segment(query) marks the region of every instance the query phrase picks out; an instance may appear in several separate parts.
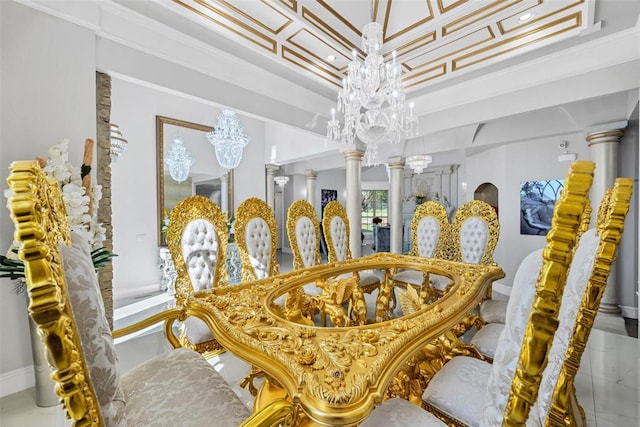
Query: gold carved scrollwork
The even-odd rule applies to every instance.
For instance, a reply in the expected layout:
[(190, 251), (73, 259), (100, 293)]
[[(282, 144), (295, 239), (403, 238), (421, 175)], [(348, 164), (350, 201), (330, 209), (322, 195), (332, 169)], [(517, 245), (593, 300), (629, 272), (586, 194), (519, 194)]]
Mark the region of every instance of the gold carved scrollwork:
[(462, 205), (456, 212), (454, 219), (449, 228), (448, 236), (447, 240), (448, 244), (443, 248), (443, 258), (455, 261), (463, 262), (460, 235), (464, 223), (471, 217), (479, 217), (487, 224), (488, 230), (488, 234), (486, 247), (482, 257), (479, 263), (485, 265), (495, 265), (493, 258), (493, 253), (498, 241), (500, 229), (498, 218), (495, 209), (487, 203), (479, 200), (472, 200)]

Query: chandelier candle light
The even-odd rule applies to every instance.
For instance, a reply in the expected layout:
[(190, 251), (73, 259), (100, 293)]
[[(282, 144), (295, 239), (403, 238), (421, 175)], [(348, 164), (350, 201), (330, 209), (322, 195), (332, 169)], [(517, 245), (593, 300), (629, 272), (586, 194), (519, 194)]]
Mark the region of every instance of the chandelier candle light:
[(382, 26), (375, 22), (365, 25), (362, 35), (362, 49), (367, 55), (363, 63), (358, 60), (357, 50), (352, 50), (353, 60), (349, 63), (346, 76), (343, 80), (343, 88), (338, 92), (337, 110), (345, 115), (343, 128), (335, 115), (336, 110), (332, 108), (332, 116), (327, 127), (327, 139), (338, 142), (344, 146), (352, 145), (356, 136), (367, 146), (364, 161), (365, 165), (378, 165), (378, 145), (384, 143), (397, 144), (406, 138), (417, 135), (418, 120), (414, 113), (412, 102), (406, 108), (405, 95), (402, 85), (400, 64), (396, 60), (396, 52), (393, 50), (391, 62), (385, 64), (382, 54)]
[(127, 146), (127, 140), (123, 138), (123, 136), (120, 130), (118, 125), (114, 124), (110, 124), (110, 155), (112, 162), (115, 162), (120, 155), (124, 152)]
[(250, 139), (244, 132), (240, 124), (240, 118), (232, 111), (223, 109), (217, 118), (218, 121), (213, 131), (206, 135), (210, 143), (214, 146), (217, 160), (222, 167), (229, 170), (236, 168), (239, 164), (242, 158), (243, 149), (248, 145)]
[(276, 176), (275, 175), (274, 180), (279, 187), (284, 188), (287, 183), (288, 183), (289, 179), (289, 177), (287, 176)]
[(187, 148), (184, 144), (184, 140), (180, 135), (176, 135), (173, 140), (172, 144), (165, 158), (165, 162), (169, 168), (170, 175), (176, 182), (180, 183), (184, 181), (188, 178), (190, 169), (194, 162)]

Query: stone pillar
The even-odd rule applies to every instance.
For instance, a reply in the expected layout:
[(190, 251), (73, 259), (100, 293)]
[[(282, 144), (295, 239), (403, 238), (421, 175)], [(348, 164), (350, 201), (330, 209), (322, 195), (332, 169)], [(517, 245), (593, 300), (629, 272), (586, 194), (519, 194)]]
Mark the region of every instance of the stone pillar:
[(275, 210), (274, 201), (275, 203), (275, 184), (274, 180), (275, 172), (279, 170), (280, 166), (273, 164), (265, 164), (266, 176), (266, 203), (270, 206), (272, 210)]
[(306, 196), (307, 200), (315, 209), (316, 193), (316, 184), (318, 172), (311, 170), (307, 170), (305, 174), (306, 180)]
[(361, 197), (361, 164), (364, 151), (357, 150), (348, 151), (344, 153), (346, 164), (346, 210), (350, 225), (350, 247), (353, 259), (361, 256)]
[[(627, 126), (627, 121), (605, 124), (587, 130), (586, 140), (590, 148), (591, 158), (596, 164), (593, 183), (590, 193), (590, 197), (593, 210), (591, 221), (591, 227), (595, 226), (596, 222), (598, 209), (607, 188), (612, 187), (618, 175), (618, 145), (624, 133), (623, 129)], [(616, 288), (616, 269), (614, 264), (609, 275), (608, 282), (600, 304), (599, 312), (611, 314), (617, 314), (621, 312), (618, 304)]]
[(403, 174), (405, 162), (401, 157), (389, 159), (390, 175), (391, 175), (390, 190), (388, 200), (390, 231), (390, 253), (402, 254), (403, 244), (403, 214), (402, 210), (403, 190)]
[(220, 178), (221, 182), (221, 199), (220, 197), (221, 204), (220, 208), (224, 214), (229, 214), (229, 204), (228, 195), (229, 191), (228, 180), (228, 174), (224, 173)]

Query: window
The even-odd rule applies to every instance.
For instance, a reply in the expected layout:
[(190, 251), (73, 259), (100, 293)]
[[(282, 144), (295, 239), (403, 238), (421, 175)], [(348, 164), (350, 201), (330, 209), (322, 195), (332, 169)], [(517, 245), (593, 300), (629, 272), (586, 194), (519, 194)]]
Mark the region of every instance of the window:
[(362, 221), (361, 228), (362, 232), (373, 232), (373, 219), (377, 217), (381, 219), (384, 225), (388, 222), (388, 190), (362, 190)]

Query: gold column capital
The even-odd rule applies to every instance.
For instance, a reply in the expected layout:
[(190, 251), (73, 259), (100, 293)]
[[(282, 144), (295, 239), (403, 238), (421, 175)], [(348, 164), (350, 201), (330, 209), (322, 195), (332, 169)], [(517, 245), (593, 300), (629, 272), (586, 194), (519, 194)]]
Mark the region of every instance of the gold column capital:
[(589, 146), (596, 144), (605, 143), (611, 143), (620, 142), (620, 140), (624, 134), (624, 130), (620, 129), (611, 129), (613, 130), (598, 131), (587, 134), (586, 140)]
[(315, 180), (317, 178), (318, 174), (318, 172), (313, 170), (308, 170), (305, 172), (305, 176), (308, 180), (311, 179)]
[(346, 160), (356, 160), (361, 161), (364, 155), (364, 151), (359, 150), (355, 149), (357, 150), (353, 150), (344, 152), (344, 156)]

